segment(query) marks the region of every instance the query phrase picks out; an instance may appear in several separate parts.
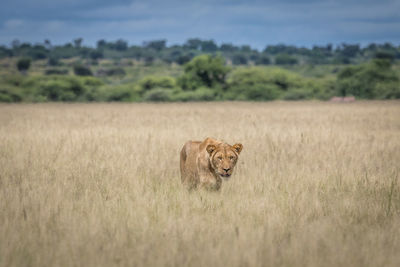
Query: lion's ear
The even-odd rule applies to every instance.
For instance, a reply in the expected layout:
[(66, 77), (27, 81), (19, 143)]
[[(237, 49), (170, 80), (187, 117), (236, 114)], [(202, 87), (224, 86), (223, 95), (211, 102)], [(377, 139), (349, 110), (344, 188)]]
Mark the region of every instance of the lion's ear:
[(236, 144), (232, 146), (235, 151), (239, 154), (242, 150), (243, 146), (243, 145), (239, 143), (237, 144)]
[(211, 145), (211, 144), (206, 147), (207, 152), (211, 155), (214, 150), (215, 152), (216, 146), (215, 145)]

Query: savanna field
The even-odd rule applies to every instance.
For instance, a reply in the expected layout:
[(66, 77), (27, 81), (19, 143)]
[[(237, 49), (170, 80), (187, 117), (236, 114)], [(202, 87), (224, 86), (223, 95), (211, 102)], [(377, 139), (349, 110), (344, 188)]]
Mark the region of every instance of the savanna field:
[[(250, 102), (139, 104), (0, 104), (0, 266), (361, 266), (400, 266), (400, 101), (362, 101), (351, 103), (310, 102)], [(180, 183), (179, 164), (179, 151), (187, 140), (202, 140), (208, 137), (219, 138), (231, 144), (241, 142), (244, 147), (232, 179), (223, 183), (221, 192), (196, 191), (189, 194)]]

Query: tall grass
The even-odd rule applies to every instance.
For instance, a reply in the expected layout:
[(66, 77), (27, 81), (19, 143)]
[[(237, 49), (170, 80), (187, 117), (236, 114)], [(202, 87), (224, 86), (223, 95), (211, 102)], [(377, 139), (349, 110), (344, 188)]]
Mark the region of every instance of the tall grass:
[[(371, 266), (400, 266), (400, 102), (322, 103), (318, 102), (274, 103), (133, 104), (54, 104), (0, 105), (0, 266)], [(220, 194), (201, 191), (189, 193), (180, 184), (179, 167), (179, 151), (186, 140), (201, 140), (208, 136), (222, 139), (229, 143), (240, 142), (245, 145), (232, 180), (223, 184)]]

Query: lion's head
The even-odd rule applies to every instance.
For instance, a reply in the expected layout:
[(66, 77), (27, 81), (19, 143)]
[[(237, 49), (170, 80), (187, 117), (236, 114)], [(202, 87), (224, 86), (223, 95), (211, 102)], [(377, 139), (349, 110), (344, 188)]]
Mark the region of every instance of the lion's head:
[(239, 155), (243, 148), (242, 144), (236, 144), (232, 146), (225, 144), (221, 144), (215, 145), (211, 144), (206, 147), (207, 152), (209, 153), (210, 159), (210, 163), (216, 174), (224, 178), (225, 179), (229, 179), (237, 162)]

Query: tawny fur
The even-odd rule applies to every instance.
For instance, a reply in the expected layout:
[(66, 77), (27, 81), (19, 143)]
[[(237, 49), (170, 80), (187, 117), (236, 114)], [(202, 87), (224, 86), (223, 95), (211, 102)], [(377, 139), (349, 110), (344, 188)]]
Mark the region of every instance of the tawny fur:
[(243, 146), (240, 144), (236, 144), (232, 146), (221, 141), (212, 138), (208, 138), (203, 141), (190, 141), (186, 142), (181, 151), (180, 156), (180, 162), (181, 178), (182, 182), (189, 190), (199, 188), (204, 188), (210, 190), (220, 190), (223, 178), (229, 179), (237, 162), (239, 153), (241, 152)]

